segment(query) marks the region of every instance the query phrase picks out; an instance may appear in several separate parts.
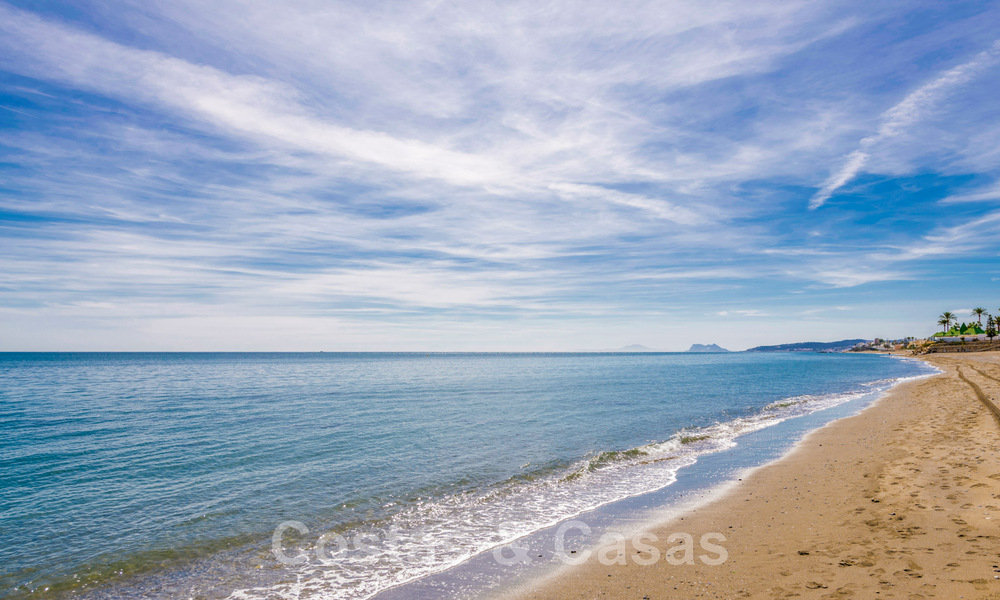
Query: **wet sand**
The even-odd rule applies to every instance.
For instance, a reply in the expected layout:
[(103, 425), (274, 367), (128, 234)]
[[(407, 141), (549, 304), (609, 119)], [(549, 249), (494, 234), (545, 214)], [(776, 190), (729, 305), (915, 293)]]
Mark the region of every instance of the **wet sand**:
[[(798, 447), (781, 460), (754, 471), (720, 500), (648, 530), (656, 536), (659, 557), (630, 540), (594, 553), (586, 564), (568, 568), (511, 595), (519, 600), (578, 599), (809, 598), (1000, 599), (1000, 412), (991, 401), (1000, 403), (1000, 352), (931, 355), (925, 359), (945, 372), (941, 375), (902, 384), (861, 414), (837, 421), (809, 435)], [(715, 558), (698, 544), (702, 534), (722, 532), (728, 559), (720, 565), (706, 565), (696, 557)], [(683, 551), (667, 552), (682, 542), (666, 543), (668, 536), (679, 531), (694, 536), (694, 564), (672, 564), (692, 557)]]

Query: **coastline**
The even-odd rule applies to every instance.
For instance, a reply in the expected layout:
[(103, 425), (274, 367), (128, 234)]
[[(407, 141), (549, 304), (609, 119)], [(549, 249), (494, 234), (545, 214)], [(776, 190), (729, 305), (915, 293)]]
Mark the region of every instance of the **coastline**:
[[(985, 397), (1000, 397), (1000, 352), (920, 357), (943, 372), (932, 377), (901, 383), (857, 415), (842, 418), (810, 433), (782, 458), (760, 467), (711, 502), (645, 529), (656, 537), (661, 561), (632, 539), (620, 556), (621, 544), (596, 550), (588, 561), (504, 594), (504, 598), (523, 600), (558, 598), (761, 598), (806, 597), (987, 598), (1000, 592), (1000, 479), (1000, 421), (977, 396), (973, 383)], [(670, 563), (662, 558), (676, 545), (663, 543), (672, 533), (687, 532), (697, 539), (708, 533), (723, 533), (727, 559), (722, 565)], [(683, 551), (673, 557), (687, 558)], [(968, 382), (959, 378), (959, 368)]]
[[(938, 371), (924, 366), (921, 373), (896, 379), (879, 379), (863, 383), (862, 388), (871, 386), (871, 391), (843, 391), (821, 396), (791, 396), (767, 406), (782, 412), (808, 397), (809, 403), (804, 411), (756, 415), (748, 429), (739, 426), (727, 443), (699, 455), (697, 459), (679, 467), (669, 480), (648, 491), (640, 491), (544, 526), (505, 544), (475, 555), (449, 568), (379, 592), (371, 597), (380, 600), (404, 600), (478, 597), (507, 598), (511, 590), (532, 589), (534, 584), (562, 571), (568, 563), (576, 563), (580, 553), (587, 553), (603, 534), (632, 536), (647, 530), (652, 526), (706, 505), (723, 496), (736, 485), (738, 479), (779, 460), (794, 450), (798, 442), (814, 431), (836, 421), (859, 413), (900, 383), (933, 376)], [(564, 547), (570, 554), (559, 556), (559, 547)], [(738, 418), (723, 429), (743, 421)], [(699, 430), (689, 432), (697, 439)]]
[[(286, 536), (281, 545), (289, 556), (303, 555), (308, 562), (285, 566), (262, 537), (234, 547), (196, 548), (169, 562), (118, 546), (119, 558), (95, 569), (71, 567), (82, 578), (33, 580), (15, 590), (21, 597), (174, 598), (180, 595), (249, 598), (306, 595), (416, 599), (484, 597), (546, 575), (563, 564), (553, 550), (554, 534), (567, 519), (586, 523), (594, 534), (567, 535), (568, 550), (588, 548), (606, 531), (632, 531), (663, 519), (665, 509), (678, 511), (707, 501), (744, 472), (782, 457), (806, 432), (861, 410), (896, 382), (931, 371), (921, 362), (843, 355), (782, 354), (764, 355), (576, 358), (555, 356), (426, 358), (439, 370), (446, 359), (465, 372), (468, 361), (489, 365), (488, 373), (502, 372), (505, 390), (527, 366), (564, 369), (568, 363), (591, 374), (584, 389), (562, 386), (557, 393), (517, 394), (522, 411), (544, 406), (562, 417), (535, 419), (547, 439), (574, 440), (573, 431), (583, 434), (583, 447), (600, 449), (551, 468), (539, 461), (526, 479), (499, 480), (500, 486), (471, 488), (476, 493), (419, 498), (386, 519), (368, 512), (341, 530), (348, 551), (334, 555), (328, 541), (329, 523), (308, 522), (311, 536)], [(271, 416), (261, 423), (285, 423), (275, 445), (288, 449), (290, 438), (310, 444), (318, 431), (297, 418), (329, 424), (343, 421), (343, 411), (323, 413), (329, 402), (314, 403), (311, 411), (271, 411), (271, 401), (247, 408), (241, 399), (261, 385), (255, 378), (234, 377), (216, 402), (240, 407), (225, 414)], [(275, 502), (292, 497), (303, 506), (324, 506), (336, 480), (317, 486), (283, 484), (278, 497), (252, 495), (230, 514), (248, 515), (258, 508), (266, 522), (310, 518), (302, 509), (275, 515)], [(120, 371), (124, 366), (140, 373), (177, 358), (152, 355), (141, 357), (72, 357), (67, 367), (90, 378), (111, 368), (110, 382), (125, 381)], [(212, 356), (160, 372), (156, 385), (185, 389), (192, 363), (210, 379), (234, 361), (268, 364), (288, 358), (266, 355)], [(465, 457), (469, 436), (457, 436), (451, 452), (393, 452), (396, 463), (434, 468), (441, 456)], [(502, 459), (515, 466), (529, 461), (510, 455), (534, 445), (511, 446), (509, 441), (523, 439), (519, 429), (498, 437), (492, 421), (489, 431), (500, 443), (481, 455), (484, 463)], [(649, 433), (620, 442), (621, 436), (596, 444), (586, 434), (624, 423), (640, 424)], [(216, 423), (199, 428), (199, 418), (177, 421), (210, 439), (231, 442), (230, 452), (248, 447), (238, 435), (219, 436)], [(360, 359), (335, 355), (306, 361), (328, 375), (331, 361), (350, 366)], [(103, 403), (64, 403), (80, 413), (100, 416)], [(190, 522), (203, 532), (227, 514), (218, 512)], [(296, 400), (293, 406), (311, 398), (297, 380), (285, 396)], [(409, 381), (412, 362), (379, 356), (379, 360), (404, 367), (398, 381)], [(132, 407), (141, 424), (158, 409), (154, 402)], [(521, 562), (509, 546), (535, 544), (539, 547)], [(656, 374), (658, 378), (632, 377), (642, 385), (623, 384), (622, 371)], [(237, 473), (254, 473), (242, 468), (226, 477), (210, 463), (212, 475), (238, 484)], [(342, 440), (345, 431), (321, 428), (322, 440)], [(190, 464), (191, 454), (182, 452), (166, 461), (170, 465)], [(152, 515), (190, 506), (179, 502), (153, 508)], [(572, 429), (573, 415), (590, 417), (604, 416)], [(24, 529), (37, 532), (60, 522), (50, 519)], [(296, 465), (295, 455), (263, 465)], [(151, 448), (169, 447), (172, 437), (165, 434)], [(392, 406), (428, 406), (422, 402), (400, 403), (392, 393)], [(124, 442), (146, 438), (142, 428), (133, 436), (119, 436)], [(94, 398), (121, 396), (113, 386)], [(467, 402), (449, 406), (464, 416)], [(73, 487), (49, 485), (47, 489), (65, 491)], [(152, 389), (147, 397), (156, 401), (161, 395)], [(366, 546), (348, 546), (355, 540), (364, 540)], [(675, 385), (666, 397), (656, 393)], [(588, 404), (578, 400), (592, 392)]]

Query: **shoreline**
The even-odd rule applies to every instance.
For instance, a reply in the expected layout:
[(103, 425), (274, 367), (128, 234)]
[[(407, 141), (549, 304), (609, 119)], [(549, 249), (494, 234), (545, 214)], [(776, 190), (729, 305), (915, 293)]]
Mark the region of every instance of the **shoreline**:
[[(1000, 593), (1000, 487), (1000, 421), (958, 375), (959, 370), (986, 395), (1000, 397), (1000, 352), (919, 357), (943, 373), (898, 384), (856, 415), (841, 418), (810, 432), (782, 457), (755, 469), (718, 498), (644, 530), (656, 537), (661, 560), (648, 564), (655, 555), (634, 539), (597, 552), (583, 565), (559, 570), (542, 579), (504, 593), (501, 597), (513, 600), (569, 598), (781, 598), (785, 597), (986, 598)], [(676, 532), (689, 532), (696, 539), (707, 533), (723, 533), (727, 559), (722, 565), (670, 563), (664, 559), (675, 545), (662, 542)], [(682, 550), (672, 556), (683, 559), (690, 557)]]
[[(595, 427), (609, 425), (616, 409), (602, 398), (654, 397), (663, 386), (687, 380), (686, 403), (675, 392), (666, 400), (653, 400), (631, 411), (636, 423), (658, 418), (666, 425), (688, 423), (662, 442), (639, 438), (632, 444), (604, 445), (615, 450), (587, 453), (582, 460), (544, 470), (527, 481), (504, 481), (497, 494), (484, 495), (488, 503), (478, 502), (478, 496), (456, 497), (462, 502), (423, 504), (423, 513), (400, 511), (394, 521), (378, 521), (369, 514), (343, 531), (348, 544), (373, 531), (380, 543), (355, 547), (359, 552), (338, 555), (334, 564), (323, 550), (325, 527), (315, 526), (312, 536), (288, 537), (281, 543), (291, 557), (301, 550), (307, 564), (281, 566), (266, 539), (223, 550), (197, 548), (165, 563), (141, 554), (119, 554), (136, 560), (84, 571), (86, 580), (61, 580), (71, 584), (56, 590), (51, 579), (18, 590), (51, 597), (78, 595), (97, 598), (170, 598), (179, 595), (225, 595), (236, 589), (236, 597), (273, 597), (280, 594), (330, 594), (360, 598), (382, 589), (388, 598), (441, 598), (444, 589), (454, 598), (485, 597), (547, 573), (563, 564), (552, 556), (552, 535), (522, 570), (518, 564), (509, 568), (494, 557), (492, 544), (523, 543), (525, 524), (534, 532), (578, 517), (594, 527), (595, 535), (567, 540), (573, 549), (585, 549), (605, 531), (628, 531), (654, 521), (668, 505), (678, 510), (692, 502), (702, 503), (719, 484), (736, 480), (741, 470), (776, 460), (808, 431), (865, 407), (896, 381), (930, 371), (923, 363), (874, 357), (786, 356), (737, 356), (725, 361), (701, 357), (654, 359), (656, 370), (702, 368), (698, 377), (660, 381), (643, 395), (624, 392), (614, 377), (596, 378), (612, 382), (593, 405), (609, 416)], [(600, 364), (634, 364), (649, 372), (650, 358), (628, 358)], [(690, 418), (715, 406), (721, 418), (703, 418), (701, 424)], [(497, 363), (497, 367), (519, 372), (522, 359)], [(545, 419), (556, 434), (566, 432), (559, 420)], [(470, 532), (486, 535), (461, 538), (454, 533)], [(669, 430), (661, 424), (648, 429), (659, 432)], [(717, 377), (732, 370), (735, 378)], [(583, 512), (564, 510), (583, 505)], [(469, 522), (447, 518), (458, 514)], [(280, 518), (299, 517), (298, 511)], [(582, 478), (566, 477), (583, 471)]]
[[(536, 584), (564, 571), (566, 562), (557, 555), (558, 540), (563, 540), (566, 549), (574, 555), (589, 552), (603, 533), (634, 535), (666, 520), (665, 515), (680, 516), (725, 497), (736, 484), (738, 479), (778, 461), (793, 451), (803, 438), (832, 423), (859, 413), (878, 401), (895, 386), (936, 375), (926, 372), (894, 380), (890, 386), (877, 386), (882, 380), (870, 382), (871, 392), (841, 392), (819, 400), (833, 404), (792, 416), (781, 416), (781, 422), (738, 434), (731, 447), (713, 450), (680, 469), (672, 481), (653, 490), (633, 494), (542, 527), (509, 543), (477, 554), (448, 569), (379, 591), (372, 597), (379, 600), (469, 597), (451, 594), (455, 589), (476, 590), (478, 597), (507, 598), (514, 591), (534, 588)], [(503, 559), (517, 558), (517, 550), (524, 550), (530, 559), (524, 566)], [(586, 531), (570, 529), (564, 537), (558, 532), (567, 523), (582, 524)]]

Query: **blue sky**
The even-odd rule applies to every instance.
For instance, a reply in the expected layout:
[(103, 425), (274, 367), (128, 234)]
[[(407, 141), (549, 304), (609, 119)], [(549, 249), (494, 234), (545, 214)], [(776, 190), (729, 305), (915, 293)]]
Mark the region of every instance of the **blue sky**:
[(735, 349), (766, 343), (931, 334), (939, 312), (981, 306), (1000, 313), (1000, 4), (993, 2), (330, 2), (141, 1), (0, 2), (0, 350), (569, 350), (611, 348), (634, 343), (671, 351), (710, 341)]

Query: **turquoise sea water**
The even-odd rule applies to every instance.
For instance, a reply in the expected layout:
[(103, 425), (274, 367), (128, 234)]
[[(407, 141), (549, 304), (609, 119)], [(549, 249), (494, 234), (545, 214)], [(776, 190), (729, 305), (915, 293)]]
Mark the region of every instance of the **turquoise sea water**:
[[(928, 372), (922, 363), (872, 355), (812, 354), (53, 354), (0, 354), (0, 597), (291, 597), (303, 589), (330, 598), (366, 598), (403, 581), (438, 572), (490, 548), (598, 506), (670, 485), (681, 467), (739, 443), (739, 436), (888, 387), (894, 381)], [(305, 564), (281, 565), (272, 551), (272, 532), (289, 521), (309, 530), (298, 536), (288, 527), (280, 545), (288, 556), (306, 558)]]

